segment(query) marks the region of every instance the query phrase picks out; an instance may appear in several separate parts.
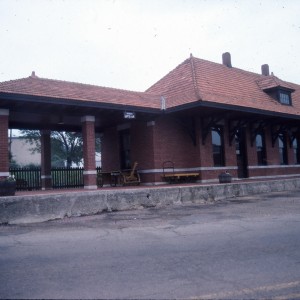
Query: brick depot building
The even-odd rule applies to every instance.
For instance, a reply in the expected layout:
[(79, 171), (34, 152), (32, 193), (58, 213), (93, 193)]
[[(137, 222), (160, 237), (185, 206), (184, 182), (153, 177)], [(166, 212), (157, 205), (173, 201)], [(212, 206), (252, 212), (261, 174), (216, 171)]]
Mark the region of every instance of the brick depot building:
[(41, 78), (32, 73), (30, 77), (0, 83), (0, 176), (8, 176), (9, 169), (7, 133), (9, 128), (26, 129), (40, 129), (42, 134), (42, 180), (43, 188), (51, 188), (50, 130), (57, 130), (82, 132), (84, 143), (84, 180), (85, 188), (90, 189), (96, 188), (95, 153), (95, 135), (100, 134), (102, 142), (102, 169), (106, 171), (118, 170), (130, 168), (135, 160), (139, 162), (138, 167), (142, 184), (160, 184), (164, 182), (162, 176), (162, 165), (164, 161), (173, 161), (177, 172), (199, 172), (198, 182), (215, 182), (221, 172), (228, 171), (236, 178), (271, 178), (300, 175), (300, 85), (284, 81), (269, 73), (269, 65), (262, 65), (260, 74), (250, 72), (233, 67), (229, 52), (222, 55), (222, 65), (191, 56), (144, 92), (136, 92)]

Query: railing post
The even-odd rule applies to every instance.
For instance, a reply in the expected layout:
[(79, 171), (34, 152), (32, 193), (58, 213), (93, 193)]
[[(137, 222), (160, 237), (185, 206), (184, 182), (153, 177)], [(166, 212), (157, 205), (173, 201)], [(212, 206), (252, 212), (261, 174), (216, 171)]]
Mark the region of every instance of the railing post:
[(51, 141), (50, 137), (51, 131), (47, 130), (42, 130), (41, 133), (41, 174), (42, 190), (50, 189), (52, 188), (51, 171)]

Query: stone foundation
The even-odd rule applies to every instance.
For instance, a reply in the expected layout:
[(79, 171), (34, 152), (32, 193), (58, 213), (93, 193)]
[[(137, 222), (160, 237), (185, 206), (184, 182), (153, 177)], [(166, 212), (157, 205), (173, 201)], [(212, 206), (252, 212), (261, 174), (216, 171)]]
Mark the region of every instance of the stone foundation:
[(225, 184), (205, 185), (173, 185), (161, 187), (143, 187), (124, 189), (88, 191), (59, 192), (59, 191), (47, 194), (5, 197), (0, 197), (0, 224), (16, 224), (42, 222), (57, 219), (62, 219), (66, 217), (74, 217), (99, 214), (103, 212), (129, 210), (154, 207), (163, 207), (169, 205), (182, 205), (211, 203), (222, 200), (236, 197), (273, 192), (286, 191), (291, 190), (300, 189), (300, 178), (256, 182), (241, 182)]

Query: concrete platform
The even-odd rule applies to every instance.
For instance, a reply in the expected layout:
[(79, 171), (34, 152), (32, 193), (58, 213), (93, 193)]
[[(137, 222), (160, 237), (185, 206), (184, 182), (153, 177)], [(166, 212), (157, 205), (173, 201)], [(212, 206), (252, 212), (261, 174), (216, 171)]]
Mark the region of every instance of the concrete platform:
[(154, 187), (142, 187), (99, 189), (94, 191), (80, 190), (55, 190), (43, 192), (39, 191), (28, 193), (19, 193), (15, 196), (11, 197), (0, 197), (0, 224), (17, 224), (41, 222), (68, 217), (74, 217), (98, 214), (103, 212), (129, 210), (153, 207), (161, 207), (171, 205), (205, 204), (230, 198), (265, 193), (300, 189), (300, 178), (290, 178), (286, 179), (261, 181), (237, 182), (226, 184), (214, 184), (204, 185), (197, 184), (173, 185)]

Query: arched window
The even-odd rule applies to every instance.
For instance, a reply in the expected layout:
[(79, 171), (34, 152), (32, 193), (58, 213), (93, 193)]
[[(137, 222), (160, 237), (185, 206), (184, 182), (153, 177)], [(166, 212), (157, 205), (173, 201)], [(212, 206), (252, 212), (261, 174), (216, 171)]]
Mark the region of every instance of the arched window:
[(262, 133), (258, 133), (256, 136), (256, 145), (257, 159), (258, 165), (265, 165), (267, 164), (266, 155), (266, 151), (264, 137)]
[(293, 146), (294, 162), (296, 164), (300, 164), (300, 154), (299, 143), (299, 139), (297, 138), (296, 137), (293, 141), (293, 145), (291, 146)]
[(280, 133), (278, 137), (279, 147), (279, 154), (280, 164), (282, 164), (283, 165), (288, 164), (287, 149), (287, 145), (286, 140), (284, 134)]
[(223, 142), (222, 133), (220, 128), (212, 128), (211, 135), (212, 133), (212, 138), (213, 156), (214, 166), (224, 166), (224, 147)]

